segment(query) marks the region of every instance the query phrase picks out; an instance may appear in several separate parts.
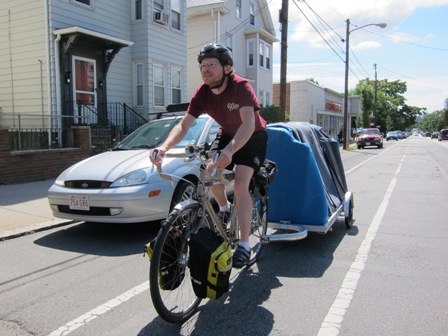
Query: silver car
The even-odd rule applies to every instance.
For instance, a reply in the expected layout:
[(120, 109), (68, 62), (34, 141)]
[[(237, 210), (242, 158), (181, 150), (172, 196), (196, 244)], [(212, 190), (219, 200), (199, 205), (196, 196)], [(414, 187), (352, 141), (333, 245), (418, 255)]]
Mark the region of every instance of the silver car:
[[(158, 220), (166, 218), (171, 208), (181, 200), (190, 184), (180, 179), (181, 178), (196, 182), (199, 175), (199, 164), (197, 160), (187, 162), (182, 158), (166, 158), (163, 162), (163, 173), (173, 174), (172, 181), (168, 181), (161, 178), (149, 159), (149, 151), (163, 142), (173, 127), (180, 122), (181, 117), (172, 117), (152, 121), (142, 126), (127, 137), (112, 150), (90, 157), (75, 164), (64, 171), (55, 181), (48, 191), (48, 198), (50, 206), (55, 217), (82, 221), (112, 223), (131, 223)], [(210, 143), (215, 138), (220, 126), (206, 114), (197, 119), (184, 138), (176, 147), (172, 148), (170, 152), (184, 152), (185, 145), (190, 144)]]

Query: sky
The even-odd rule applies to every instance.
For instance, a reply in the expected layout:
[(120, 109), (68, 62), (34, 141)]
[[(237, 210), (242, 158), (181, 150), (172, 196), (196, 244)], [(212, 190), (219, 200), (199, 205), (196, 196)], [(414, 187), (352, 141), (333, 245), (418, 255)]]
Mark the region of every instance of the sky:
[[(407, 105), (425, 108), (430, 112), (443, 109), (445, 100), (448, 96), (448, 0), (402, 0), (398, 1), (386, 0), (289, 0), (288, 23), (287, 81), (302, 80), (313, 77), (321, 86), (344, 93), (345, 63), (345, 44), (347, 25), (346, 20), (350, 18), (349, 39), (349, 90), (354, 89), (359, 81), (366, 78), (375, 79), (375, 63), (377, 80), (399, 81), (408, 83), (405, 95)], [(267, 0), (279, 42), (274, 44), (273, 57), (274, 83), (280, 83), (280, 63), (281, 35), (278, 14), (283, 0)], [(361, 26), (386, 22), (387, 26), (383, 29), (374, 25), (362, 28)]]

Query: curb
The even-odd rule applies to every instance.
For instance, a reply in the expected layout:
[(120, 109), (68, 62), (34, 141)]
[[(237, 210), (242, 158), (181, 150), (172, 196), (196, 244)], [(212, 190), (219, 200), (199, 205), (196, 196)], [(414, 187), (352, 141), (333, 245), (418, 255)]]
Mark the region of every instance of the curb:
[(50, 229), (71, 224), (75, 223), (78, 221), (70, 220), (50, 220), (52, 221), (44, 222), (27, 226), (15, 230), (5, 231), (0, 233), (0, 241), (3, 241), (23, 236)]

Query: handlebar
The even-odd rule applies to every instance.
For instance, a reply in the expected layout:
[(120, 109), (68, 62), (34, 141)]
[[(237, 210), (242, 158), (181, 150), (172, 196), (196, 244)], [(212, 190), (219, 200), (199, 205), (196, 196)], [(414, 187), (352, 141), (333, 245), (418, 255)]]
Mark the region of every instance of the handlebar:
[[(200, 163), (205, 165), (209, 159), (208, 158), (208, 153), (204, 146), (194, 146), (190, 144), (185, 146), (185, 153), (165, 153), (163, 157), (172, 158), (185, 158), (185, 160), (191, 160), (195, 158), (199, 159), (202, 162)], [(206, 177), (207, 182), (218, 182), (226, 186), (230, 184), (229, 180), (224, 177), (222, 170), (214, 169), (211, 175)], [(161, 166), (157, 166), (157, 171), (160, 177), (167, 180), (172, 181), (171, 175), (163, 173)], [(154, 160), (158, 156), (158, 151), (159, 150), (155, 149), (152, 154)], [(219, 158), (220, 153), (218, 150), (215, 154), (215, 161)]]

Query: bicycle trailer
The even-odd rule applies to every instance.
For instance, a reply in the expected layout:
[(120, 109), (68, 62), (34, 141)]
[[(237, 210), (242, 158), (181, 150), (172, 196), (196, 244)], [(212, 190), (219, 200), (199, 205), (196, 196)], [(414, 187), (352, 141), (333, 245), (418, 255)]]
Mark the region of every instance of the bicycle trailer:
[(268, 216), (269, 226), (275, 229), (292, 231), (288, 233), (268, 236), (269, 241), (278, 240), (295, 240), (304, 238), (308, 232), (327, 233), (333, 225), (339, 218), (343, 217), (347, 228), (351, 228), (354, 206), (352, 193), (348, 190), (341, 158), (338, 141), (326, 134), (320, 126), (304, 122), (287, 122), (267, 125), (268, 140), (267, 158), (277, 163), (278, 170), (276, 178), (269, 187), (269, 209)]

